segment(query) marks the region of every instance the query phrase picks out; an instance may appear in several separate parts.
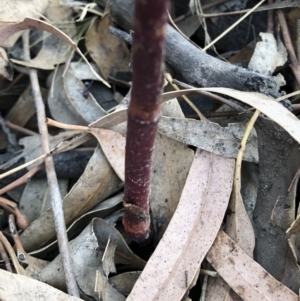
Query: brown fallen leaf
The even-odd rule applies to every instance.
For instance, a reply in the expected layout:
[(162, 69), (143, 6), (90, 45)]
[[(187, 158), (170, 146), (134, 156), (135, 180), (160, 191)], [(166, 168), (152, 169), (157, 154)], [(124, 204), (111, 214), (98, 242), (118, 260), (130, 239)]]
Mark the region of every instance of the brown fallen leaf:
[[(68, 225), (81, 215), (86, 212), (113, 193), (119, 188), (120, 183), (119, 179), (109, 164), (100, 148), (98, 147), (91, 158), (82, 175), (66, 196), (65, 195), (63, 205), (66, 225)], [(51, 209), (48, 209), (24, 231), (20, 237), (24, 248), (28, 252), (33, 251), (43, 246), (53, 240), (55, 236), (55, 232), (53, 218), (53, 213)]]
[[(21, 65), (33, 68), (48, 70), (53, 70), (55, 66), (66, 62), (69, 58), (71, 54), (71, 47), (62, 40), (58, 36), (44, 32), (42, 39), (42, 46), (36, 57), (35, 57), (29, 61), (22, 61), (14, 59), (11, 59), (12, 62)], [(63, 32), (72, 39), (76, 36), (76, 30), (75, 21), (72, 21), (73, 10), (65, 5), (60, 5), (62, 1), (58, 0), (52, 0), (45, 13), (46, 18), (50, 21), (53, 26), (61, 27), (62, 32)], [(68, 21), (67, 26), (61, 26), (62, 22), (66, 23)]]
[(69, 45), (81, 56), (85, 63), (89, 66), (91, 70), (100, 81), (105, 85), (110, 88), (110, 85), (95, 72), (86, 58), (81, 51), (73, 41), (64, 33), (55, 27), (51, 25), (46, 22), (36, 19), (30, 18), (26, 18), (21, 22), (10, 25), (0, 29), (0, 45), (3, 45), (6, 40), (13, 34), (20, 31), (28, 29), (38, 29), (46, 31), (51, 33), (55, 35), (61, 39)]
[(140, 300), (140, 296), (143, 295), (145, 300), (180, 300), (188, 289), (194, 278), (206, 253), (212, 244), (220, 227), (227, 207), (232, 186), (234, 167), (234, 160), (210, 153), (198, 149), (193, 162), (177, 208), (169, 225), (165, 233), (136, 283), (127, 300), (132, 301)]
[(90, 55), (99, 68), (104, 78), (106, 79), (110, 76), (115, 78), (118, 72), (130, 72), (130, 52), (125, 42), (120, 38), (110, 33), (108, 29), (111, 24), (111, 18), (109, 13), (106, 13), (101, 19), (97, 18), (93, 19), (85, 37), (85, 41), (86, 47)]
[(212, 246), (208, 252), (206, 257), (209, 262), (229, 285), (244, 301), (272, 300), (298, 301), (298, 296), (268, 273), (257, 263), (249, 257), (247, 255), (233, 240), (222, 231), (220, 231)]

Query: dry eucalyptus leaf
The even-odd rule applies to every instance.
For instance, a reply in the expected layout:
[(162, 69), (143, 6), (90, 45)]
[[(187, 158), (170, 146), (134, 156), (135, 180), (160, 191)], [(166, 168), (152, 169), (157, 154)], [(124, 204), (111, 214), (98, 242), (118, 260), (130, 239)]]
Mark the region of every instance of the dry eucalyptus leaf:
[(129, 248), (126, 243), (123, 237), (111, 224), (104, 220), (96, 217), (93, 221), (93, 230), (97, 238), (98, 242), (98, 250), (103, 253), (106, 247), (108, 239), (114, 240), (117, 244), (115, 255), (115, 264), (125, 264), (133, 266), (141, 269), (145, 266), (146, 262), (133, 253)]
[[(76, 237), (82, 230), (84, 228), (89, 224), (92, 219), (97, 217), (100, 218), (105, 218), (109, 216), (115, 212), (118, 208), (122, 208), (123, 194), (121, 193), (104, 201), (100, 203), (96, 206), (90, 211), (86, 213), (81, 216), (76, 220), (67, 228), (67, 233), (69, 241), (70, 240)], [(36, 256), (43, 257), (52, 250), (58, 247), (57, 240), (44, 247), (38, 250), (29, 253)]]
[(107, 159), (116, 173), (123, 182), (125, 182), (125, 148), (126, 140), (124, 136), (117, 132), (105, 129), (97, 128), (90, 128), (90, 132), (96, 137), (99, 142), (102, 149)]
[[(33, 178), (30, 182), (27, 183), (20, 199), (19, 204), (20, 210), (23, 214), (27, 216), (31, 223), (32, 222), (37, 219), (40, 215), (51, 207), (51, 202), (48, 188), (48, 184), (47, 179), (37, 179)], [(63, 198), (67, 194), (68, 184), (68, 180), (62, 179), (58, 179), (58, 184), (61, 195)]]
[(61, 39), (73, 48), (82, 58), (86, 64), (87, 64), (98, 79), (100, 81), (105, 85), (110, 88), (110, 85), (97, 74), (91, 66), (88, 61), (74, 42), (65, 34), (61, 31), (55, 27), (43, 21), (36, 19), (30, 18), (26, 18), (21, 22), (10, 25), (0, 29), (0, 46), (13, 34), (26, 29), (38, 29), (46, 31), (51, 33), (55, 35)]
[(132, 288), (139, 277), (140, 277), (141, 273), (140, 271), (135, 271), (133, 272), (128, 272), (117, 275), (109, 278), (108, 281), (112, 286), (114, 288), (123, 295), (125, 296), (129, 296), (128, 295), (132, 289)]
[(108, 277), (110, 273), (115, 273), (117, 272), (114, 261), (114, 258), (117, 245), (116, 241), (109, 239), (102, 257), (102, 263), (103, 271), (105, 276)]
[(102, 19), (96, 18), (92, 21), (90, 27), (87, 32), (85, 37), (85, 41), (86, 47), (90, 55), (99, 68), (104, 78), (106, 79), (110, 76), (115, 78), (118, 72), (130, 72), (130, 52), (125, 42), (120, 38), (116, 36), (111, 34), (108, 29), (111, 24), (111, 18), (109, 14), (105, 14)]
[[(7, 120), (17, 125), (24, 126), (36, 112), (36, 109), (34, 104), (34, 100), (32, 95), (31, 86), (29, 85), (20, 96), (18, 100), (10, 110), (6, 116), (6, 120)], [(47, 97), (48, 92), (49, 91), (44, 88), (40, 87), (43, 99), (44, 101)]]
[(279, 300), (294, 301), (298, 300), (297, 295), (274, 278), (268, 273), (257, 263), (244, 253), (241, 248), (222, 231), (220, 231), (212, 246), (207, 254), (206, 258), (229, 285), (244, 301), (271, 300)]
[[(113, 193), (119, 188), (120, 183), (119, 179), (109, 164), (104, 155), (98, 146), (87, 165), (83, 174), (69, 192), (64, 198), (63, 203), (66, 224), (68, 225), (81, 215), (89, 210)], [(23, 232), (21, 236), (21, 239), (24, 249), (28, 252), (36, 250), (53, 240), (55, 236), (55, 231), (53, 219), (53, 213), (51, 209), (48, 209)]]
[(300, 123), (299, 119), (288, 110), (275, 100), (263, 94), (255, 92), (245, 92), (227, 88), (194, 88), (196, 89), (179, 90), (181, 91), (169, 92), (164, 94), (165, 98), (175, 97), (179, 97), (186, 94), (194, 93), (201, 90), (206, 91), (223, 94), (236, 99), (253, 107), (257, 109), (267, 116), (279, 125), (289, 133), (296, 141), (300, 143)]
[[(103, 273), (101, 266), (101, 252), (103, 255), (103, 251), (98, 249), (97, 234), (93, 229), (95, 221), (95, 218), (81, 233), (80, 235), (69, 243), (70, 256), (71, 256), (73, 263), (73, 269), (77, 283), (82, 294), (87, 296), (91, 296), (97, 300), (97, 294), (94, 290), (96, 275), (96, 271), (100, 270)], [(40, 272), (40, 280), (62, 290), (66, 290), (65, 278), (62, 265), (61, 256), (59, 255)], [(107, 300), (114, 301), (122, 301), (126, 299), (108, 284), (106, 293)], [(109, 237), (105, 236), (107, 242)]]
[(32, 301), (45, 300), (68, 301), (79, 301), (83, 299), (81, 299), (71, 296), (48, 285), (36, 280), (30, 278), (25, 276), (10, 273), (0, 269), (0, 280), (2, 289), (0, 289), (0, 299), (3, 301)]
[[(244, 134), (246, 127), (244, 124), (231, 124), (227, 127), (222, 127), (218, 124), (209, 122), (204, 122), (192, 119), (184, 118), (169, 118), (163, 116), (159, 122), (159, 132), (175, 140), (191, 145), (195, 146), (210, 152), (232, 158), (236, 158), (240, 146), (240, 142)], [(258, 162), (257, 136), (254, 128), (249, 137), (243, 159), (252, 162)]]
[(128, 301), (139, 300), (143, 294), (145, 300), (179, 300), (184, 296), (195, 276), (205, 255), (211, 246), (221, 226), (228, 203), (232, 187), (233, 174), (234, 170), (234, 160), (232, 159), (206, 152), (198, 149), (193, 162), (177, 208), (167, 229), (127, 299)]
[[(71, 62), (69, 66), (70, 71), (72, 72), (75, 77), (81, 80), (98, 80), (94, 73), (92, 73), (90, 68), (83, 62)], [(96, 73), (99, 73), (100, 71), (97, 66), (93, 63), (90, 63), (91, 67), (95, 70)]]
[[(38, 157), (43, 154), (43, 152), (41, 146), (41, 140), (39, 135), (34, 135), (36, 136), (28, 136), (20, 139), (19, 142), (20, 145), (24, 147), (21, 153), (5, 163), (0, 166), (1, 169), (6, 169), (10, 167), (19, 161), (19, 159), (24, 158), (26, 163)], [(52, 148), (63, 140), (69, 139), (75, 135), (76, 135), (76, 132), (72, 131), (66, 131), (54, 136), (49, 135), (49, 139), (50, 145)]]
[[(39, 0), (25, 1), (21, 1), (1, 0), (0, 16), (0, 20), (4, 21), (8, 21), (21, 22), (24, 18), (29, 17), (38, 18), (42, 14), (44, 14), (49, 4), (50, 0)], [(9, 38), (6, 42), (2, 41), (0, 42), (0, 46), (7, 47), (12, 47), (20, 36), (22, 35), (22, 32), (18, 32), (20, 33), (15, 34)], [(9, 25), (4, 22), (0, 24), (1, 31), (5, 30)]]
[[(64, 63), (69, 59), (71, 52), (71, 47), (56, 35), (44, 32), (42, 39), (42, 47), (36, 57), (27, 62), (14, 59), (11, 59), (12, 62), (21, 65), (33, 68), (48, 70), (52, 70), (55, 69), (55, 66)], [(63, 32), (72, 39), (76, 36), (76, 28), (75, 23), (72, 19), (73, 10), (65, 6), (59, 4), (62, 2), (59, 0), (52, 0), (48, 8), (45, 13), (46, 18), (52, 22), (50, 23), (54, 26), (60, 27), (61, 31)], [(61, 25), (62, 22), (67, 23), (67, 25)]]
[[(151, 171), (151, 180), (150, 203), (152, 216), (153, 226), (155, 230), (155, 243), (159, 241), (166, 229), (176, 209), (194, 156), (194, 152), (186, 145), (178, 141), (169, 138), (158, 133), (155, 140), (155, 146), (153, 152), (153, 161)], [(183, 113), (177, 100), (175, 99), (165, 102), (162, 106), (162, 115), (167, 116), (180, 118), (184, 117)]]
[[(10, 63), (7, 56), (6, 51), (3, 49), (5, 48), (0, 47), (0, 76), (1, 76), (9, 80), (12, 80), (13, 78), (14, 72), (13, 68)], [(1, 11), (0, 13), (1, 15)]]
[[(55, 120), (65, 123), (84, 125), (86, 125), (107, 114), (105, 112), (90, 93), (85, 97), (83, 94), (85, 87), (81, 80), (75, 77), (73, 73), (69, 69), (66, 73), (64, 77), (62, 77), (65, 66), (60, 66), (57, 72), (54, 72), (48, 80), (52, 82), (51, 90), (53, 91), (53, 95), (50, 91), (48, 98), (48, 104), (51, 114)], [(55, 77), (54, 81), (50, 80), (54, 75)]]

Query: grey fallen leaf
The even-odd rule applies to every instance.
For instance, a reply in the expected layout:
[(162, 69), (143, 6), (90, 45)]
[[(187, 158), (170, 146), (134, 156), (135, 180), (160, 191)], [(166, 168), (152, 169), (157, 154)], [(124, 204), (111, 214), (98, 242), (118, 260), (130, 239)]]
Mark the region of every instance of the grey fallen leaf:
[[(81, 216), (70, 225), (67, 230), (68, 239), (70, 240), (76, 237), (82, 230), (82, 229), (86, 227), (93, 218), (111, 218), (112, 214), (114, 214), (118, 208), (122, 208), (123, 192), (118, 194), (100, 203), (90, 211), (85, 214)], [(29, 254), (39, 257), (44, 257), (53, 250), (58, 247), (56, 239), (55, 241), (40, 249), (34, 251)]]
[[(48, 184), (46, 179), (35, 179), (35, 178), (26, 184), (26, 185), (19, 203), (20, 207), (20, 211), (24, 214), (29, 218), (30, 222), (32, 222), (36, 219), (45, 211), (51, 207), (50, 194), (49, 196)], [(58, 179), (58, 183), (59, 187), (62, 197), (63, 197), (67, 194), (68, 184), (68, 180), (64, 179)]]
[(128, 295), (130, 292), (135, 283), (141, 274), (141, 272), (139, 271), (135, 271), (133, 272), (128, 272), (117, 275), (109, 278), (108, 281), (112, 286), (113, 287), (124, 296), (128, 296)]
[[(64, 198), (63, 206), (66, 224), (69, 225), (80, 216), (88, 211), (120, 188), (120, 181), (106, 159), (105, 156), (98, 146), (87, 165), (83, 174), (69, 192)], [(41, 247), (54, 240), (55, 236), (55, 232), (53, 220), (53, 214), (52, 210), (48, 209), (24, 231), (20, 237), (24, 248), (28, 252), (33, 251)]]
[[(244, 134), (246, 127), (244, 124), (231, 124), (227, 127), (222, 127), (216, 123), (206, 122), (185, 118), (171, 118), (163, 116), (159, 122), (159, 132), (173, 139), (214, 153), (220, 155), (231, 158), (236, 158), (240, 146), (240, 142)], [(258, 162), (258, 154), (257, 135), (255, 129), (253, 129), (249, 137), (243, 159), (250, 162)]]
[(142, 268), (145, 266), (146, 262), (137, 256), (130, 250), (121, 234), (110, 224), (104, 220), (96, 217), (93, 221), (93, 230), (97, 238), (98, 242), (98, 248), (102, 253), (105, 250), (108, 239), (116, 241), (117, 245), (115, 255), (115, 264), (129, 264), (137, 268)]
[[(101, 253), (104, 253), (98, 249), (97, 234), (93, 230), (94, 224), (97, 219), (93, 219), (87, 227), (82, 231), (80, 235), (69, 243), (70, 255), (73, 261), (73, 269), (77, 283), (83, 296), (90, 296), (97, 300), (98, 296), (98, 293), (94, 291), (97, 270), (103, 273), (101, 265)], [(65, 279), (60, 255), (58, 255), (49, 265), (44, 268), (40, 274), (40, 280), (62, 290), (66, 291)], [(108, 284), (106, 287), (106, 301), (122, 301), (126, 299), (112, 287)]]

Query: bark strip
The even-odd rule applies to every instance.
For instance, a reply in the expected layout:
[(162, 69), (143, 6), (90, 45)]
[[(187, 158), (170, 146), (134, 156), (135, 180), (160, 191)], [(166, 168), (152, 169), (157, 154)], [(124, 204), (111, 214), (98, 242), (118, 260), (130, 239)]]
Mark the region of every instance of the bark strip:
[(125, 211), (123, 219), (123, 223), (126, 231), (131, 238), (138, 242), (143, 242), (149, 238), (150, 230), (149, 200), (150, 186), (150, 178), (152, 155), (157, 128), (157, 124), (161, 113), (160, 106), (160, 98), (162, 90), (163, 76), (162, 68), (165, 33), (167, 18), (167, 10), (168, 0), (136, 0), (135, 5), (134, 26), (132, 59), (133, 79), (131, 98), (128, 110), (128, 116), (126, 146), (125, 167), (125, 184), (124, 203)]

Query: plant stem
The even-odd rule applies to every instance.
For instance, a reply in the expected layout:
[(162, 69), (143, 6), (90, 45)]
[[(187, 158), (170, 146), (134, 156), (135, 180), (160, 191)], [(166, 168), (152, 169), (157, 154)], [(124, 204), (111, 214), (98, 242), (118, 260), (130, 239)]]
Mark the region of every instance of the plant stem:
[(157, 124), (161, 113), (160, 104), (160, 98), (162, 90), (163, 78), (163, 53), (167, 15), (168, 0), (135, 0), (135, 6), (132, 60), (133, 78), (131, 97), (128, 112), (125, 165), (125, 184), (124, 203), (125, 211), (123, 219), (123, 224), (128, 235), (134, 240), (141, 243), (146, 241), (149, 237), (150, 233), (149, 197), (150, 189), (150, 179), (152, 155), (157, 128)]

